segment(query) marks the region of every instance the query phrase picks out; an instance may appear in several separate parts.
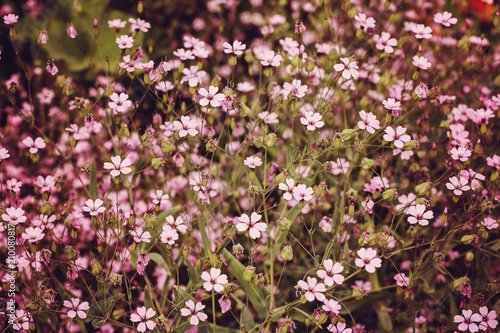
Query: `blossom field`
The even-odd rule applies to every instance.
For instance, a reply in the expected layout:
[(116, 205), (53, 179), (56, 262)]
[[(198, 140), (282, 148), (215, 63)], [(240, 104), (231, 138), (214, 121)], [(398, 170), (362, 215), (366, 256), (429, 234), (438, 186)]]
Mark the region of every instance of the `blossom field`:
[(0, 86), (0, 332), (215, 332), (311, 332), (499, 332), (500, 294), (500, 178), (500, 5), (494, 0), (405, 1), (371, 0), (207, 0), (191, 1), (30, 0), (5, 2), (1, 5)]

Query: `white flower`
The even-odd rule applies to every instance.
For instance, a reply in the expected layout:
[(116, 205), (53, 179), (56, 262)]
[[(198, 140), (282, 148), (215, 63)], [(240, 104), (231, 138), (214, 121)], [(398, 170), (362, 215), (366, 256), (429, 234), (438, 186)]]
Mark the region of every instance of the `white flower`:
[(334, 65), (334, 68), (336, 72), (342, 71), (342, 77), (347, 80), (349, 80), (352, 75), (353, 79), (358, 79), (359, 75), (357, 62), (353, 61), (351, 62), (349, 58), (347, 58), (341, 57), (340, 60), (344, 63), (342, 64), (338, 64)]
[(313, 131), (324, 126), (324, 122), (322, 120), (321, 122), (322, 118), (321, 114), (312, 112), (313, 111), (308, 111), (305, 113), (305, 117), (301, 117), (300, 120), (303, 125), (307, 126), (307, 130), (312, 131)]
[(249, 234), (252, 239), (256, 239), (260, 237), (261, 233), (267, 231), (267, 225), (263, 222), (259, 222), (263, 216), (253, 211), (250, 218), (247, 214), (243, 214), (237, 219), (241, 222), (236, 225), (237, 230), (241, 232), (244, 231), (249, 230)]
[(123, 161), (119, 155), (112, 157), (111, 158), (112, 163), (108, 162), (104, 162), (104, 168), (112, 171), (110, 173), (112, 177), (120, 176), (118, 175), (123, 174), (125, 175), (128, 174), (133, 171), (131, 167), (130, 169), (130, 165), (133, 163), (128, 159), (126, 157)]

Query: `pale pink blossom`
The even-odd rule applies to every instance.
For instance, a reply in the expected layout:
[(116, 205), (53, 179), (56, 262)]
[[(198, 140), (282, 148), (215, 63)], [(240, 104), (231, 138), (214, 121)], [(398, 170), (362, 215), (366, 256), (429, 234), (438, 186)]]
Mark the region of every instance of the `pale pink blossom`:
[(24, 216), (25, 212), (24, 210), (20, 208), (10, 207), (6, 208), (5, 212), (2, 216), (2, 220), (7, 223), (15, 226), (19, 223), (23, 223), (26, 222), (27, 218), (28, 217)]
[(261, 236), (261, 232), (265, 232), (267, 229), (267, 225), (263, 222), (259, 222), (263, 216), (255, 212), (253, 212), (250, 217), (246, 214), (243, 214), (237, 219), (241, 222), (236, 225), (237, 230), (241, 232), (249, 230), (249, 234), (252, 239), (256, 239)]
[(160, 205), (165, 204), (169, 201), (167, 200), (171, 197), (169, 195), (163, 192), (163, 190), (156, 190), (151, 193), (150, 192), (150, 197), (155, 205)]
[(425, 70), (431, 67), (431, 63), (428, 60), (428, 59), (422, 56), (418, 56), (416, 54), (413, 58), (413, 62), (412, 62), (414, 66), (420, 69)]
[(160, 238), (161, 242), (170, 245), (174, 245), (175, 243), (179, 238), (179, 236), (176, 230), (169, 226), (165, 226), (160, 236)]
[(418, 24), (414, 26), (413, 26), (412, 30), (415, 35), (416, 38), (419, 39), (430, 39), (432, 36), (432, 29), (429, 27), (422, 24)]
[(329, 332), (338, 333), (352, 333), (352, 329), (351, 328), (347, 328), (345, 323), (341, 322), (337, 322), (337, 325), (331, 324), (327, 327), (327, 329)]
[(132, 105), (132, 101), (128, 100), (129, 96), (125, 93), (120, 93), (120, 95), (116, 94), (118, 93), (114, 93), (110, 95), (110, 100), (112, 100), (108, 103), (108, 107), (113, 110), (114, 110), (119, 113), (126, 112), (127, 112)]
[(388, 110), (388, 113), (395, 117), (396, 117), (399, 115), (399, 111), (401, 111), (401, 102), (397, 101), (393, 98), (389, 98), (386, 100), (382, 101), (382, 103), (384, 106), (384, 108)]
[(365, 13), (360, 13), (354, 16), (356, 29), (362, 28), (365, 33), (368, 29), (374, 29), (376, 21), (373, 17), (367, 17)]
[(24, 145), (31, 149), (29, 149), (30, 154), (36, 154), (40, 148), (41, 149), (42, 149), (46, 147), (46, 145), (44, 141), (41, 137), (38, 137), (34, 140), (30, 137), (29, 136), (22, 141)]
[(340, 64), (335, 64), (334, 66), (334, 70), (338, 72), (342, 71), (342, 77), (348, 81), (351, 77), (356, 80), (359, 77), (358, 66), (355, 60), (352, 61), (348, 58), (342, 57), (339, 59), (343, 62)]
[(263, 50), (258, 56), (258, 57), (261, 61), (262, 66), (267, 66), (272, 67), (270, 66), (276, 67), (280, 65), (283, 60), (283, 58), (281, 54), (276, 55), (274, 51), (270, 50)]
[(205, 281), (202, 287), (207, 291), (211, 291), (213, 290), (218, 293), (224, 291), (224, 284), (228, 283), (227, 275), (221, 274), (221, 270), (217, 268), (212, 267), (209, 272), (206, 271), (201, 274), (201, 279)]
[(134, 241), (137, 243), (143, 242), (147, 243), (151, 243), (150, 242), (151, 235), (149, 231), (145, 231), (143, 228), (139, 227), (138, 227), (134, 230), (130, 231), (130, 233), (133, 237)]
[(313, 131), (320, 128), (324, 126), (324, 122), (322, 121), (322, 117), (320, 113), (315, 112), (311, 111), (307, 111), (304, 116), (300, 118), (301, 125), (308, 126), (306, 127), (308, 131)]
[(194, 136), (198, 134), (198, 130), (196, 129), (197, 125), (197, 121), (194, 119), (192, 119), (188, 116), (182, 116), (180, 121), (174, 121), (173, 126), (175, 131), (179, 132), (179, 137), (184, 137), (188, 135), (189, 134), (190, 136)]
[(80, 319), (84, 319), (88, 316), (87, 315), (84, 311), (89, 310), (90, 308), (89, 304), (87, 301), (80, 303), (80, 299), (78, 298), (71, 298), (71, 302), (67, 300), (64, 301), (63, 304), (66, 307), (70, 309), (70, 311), (68, 311), (67, 316), (72, 319), (76, 317), (77, 315)]
[(408, 277), (403, 273), (399, 273), (395, 275), (394, 274), (394, 279), (399, 287), (406, 288), (410, 287), (409, 286), (409, 277)]
[(132, 48), (134, 40), (133, 38), (127, 35), (121, 35), (121, 36), (116, 38), (116, 40), (115, 40), (118, 45), (119, 48), (123, 50), (126, 49)]
[(459, 147), (457, 148), (453, 148), (450, 150), (450, 154), (451, 156), (454, 160), (458, 160), (462, 162), (466, 162), (472, 154), (473, 153), (469, 150), (463, 147)]
[(19, 16), (12, 13), (8, 14), (3, 16), (4, 22), (6, 24), (12, 26), (16, 23), (18, 22)]
[(338, 273), (343, 271), (344, 267), (338, 262), (334, 263), (332, 259), (328, 259), (323, 262), (324, 269), (319, 269), (317, 272), (318, 277), (322, 279), (327, 287), (331, 287), (334, 283), (341, 285), (344, 281), (344, 276)]
[(376, 129), (380, 129), (379, 120), (377, 120), (376, 116), (371, 112), (367, 112), (363, 110), (362, 109), (359, 113), (359, 114), (362, 120), (357, 123), (358, 127), (363, 130), (365, 130), (366, 129), (369, 133), (374, 134)]
[(469, 191), (471, 187), (467, 185), (468, 181), (466, 178), (462, 178), (462, 177), (458, 178), (454, 176), (450, 178), (448, 183), (446, 183), (446, 186), (449, 190), (453, 190), (454, 195), (459, 196), (465, 191)]
[(283, 199), (289, 201), (293, 199), (292, 193), (295, 186), (295, 183), (293, 179), (287, 178), (285, 181), (285, 183), (280, 183), (278, 186), (279, 189), (285, 191), (285, 192), (283, 195)]
[(496, 328), (498, 324), (496, 311), (494, 310), (489, 311), (487, 307), (483, 306), (479, 308), (479, 313), (482, 317), (482, 321), (479, 324), (479, 329), (483, 331), (487, 331), (489, 327), (491, 330)]
[(182, 308), (181, 311), (181, 315), (184, 316), (190, 316), (189, 323), (194, 326), (198, 325), (200, 321), (204, 321), (209, 317), (204, 313), (200, 311), (206, 307), (201, 302), (197, 302), (196, 305), (192, 300), (188, 300), (185, 304), (188, 308)]
[(326, 298), (324, 294), (327, 290), (324, 283), (318, 283), (316, 278), (315, 278), (308, 276), (307, 279), (307, 284), (306, 282), (302, 280), (298, 281), (298, 286), (305, 291), (305, 298), (310, 302), (314, 301), (316, 299), (321, 302), (325, 300)]
[(212, 86), (210, 86), (208, 92), (205, 88), (201, 88), (198, 92), (202, 97), (198, 103), (202, 106), (206, 106), (209, 104), (213, 107), (220, 107), (224, 99), (224, 94), (220, 93), (218, 93), (218, 87)]
[(366, 271), (370, 273), (374, 273), (376, 269), (381, 267), (382, 260), (377, 257), (377, 251), (372, 248), (362, 248), (357, 251), (358, 257), (355, 261), (356, 266), (361, 268), (365, 268)]
[(376, 43), (376, 48), (380, 50), (382, 50), (388, 53), (393, 53), (394, 51), (394, 47), (398, 46), (397, 45), (397, 41), (395, 38), (391, 38), (391, 35), (387, 32), (382, 32), (380, 36), (376, 34), (373, 38)]
[(107, 162), (104, 163), (104, 168), (111, 171), (110, 173), (112, 177), (116, 177), (122, 174), (126, 175), (132, 172), (132, 168), (129, 167), (132, 163), (130, 159), (126, 158), (122, 160), (122, 158), (118, 155), (116, 156), (111, 157), (111, 162), (113, 163)]
[(247, 157), (244, 161), (244, 165), (248, 166), (252, 172), (253, 171), (254, 171), (256, 167), (262, 165), (262, 161), (260, 157), (256, 156), (249, 156), (251, 157)]
[(147, 32), (151, 28), (151, 24), (148, 22), (144, 20), (139, 18), (135, 19), (130, 17), (128, 21), (131, 23), (130, 30), (130, 32), (138, 31)]
[(91, 199), (87, 199), (89, 200), (85, 201), (85, 206), (81, 207), (84, 212), (88, 212), (91, 216), (96, 216), (101, 213), (103, 213), (106, 209), (106, 208), (102, 206), (104, 202), (100, 199), (99, 198), (94, 201)]
[(26, 240), (30, 243), (35, 243), (44, 238), (45, 234), (41, 228), (37, 227), (33, 228), (34, 227), (29, 227), (25, 229), (24, 233), (22, 233), (21, 237)]
[(323, 311), (326, 313), (338, 315), (340, 310), (341, 310), (341, 306), (338, 301), (337, 301), (333, 299), (326, 299), (322, 302), (324, 303), (322, 307)]
[(452, 13), (446, 11), (442, 13), (436, 13), (434, 16), (434, 22), (440, 24), (445, 27), (449, 27), (452, 25), (456, 24), (458, 21), (458, 19), (453, 17), (452, 18)]
[(292, 83), (286, 82), (284, 83), (282, 93), (283, 91), (284, 99), (288, 99), (288, 95), (290, 95), (291, 99), (302, 98), (304, 97), (308, 87), (307, 85), (302, 85), (301, 80), (293, 79)]
[(308, 187), (304, 184), (298, 184), (293, 190), (293, 196), (296, 200), (300, 202), (305, 201), (310, 201), (314, 192), (313, 188), (312, 187)]
[(499, 225), (497, 221), (489, 216), (487, 217), (485, 217), (483, 221), (481, 223), (487, 230), (491, 230), (495, 229), (499, 227)]
[(383, 137), (385, 141), (392, 142), (394, 143), (394, 146), (400, 149), (403, 148), (405, 143), (410, 141), (411, 137), (405, 133), (407, 129), (401, 126), (397, 126), (396, 132), (392, 127), (388, 126), (385, 130), (386, 134)]
[(235, 40), (232, 45), (226, 42), (223, 43), (224, 51), (224, 53), (228, 54), (237, 55), (242, 55), (244, 50), (246, 49), (246, 44), (244, 44), (237, 40)]
[(409, 207), (406, 214), (410, 215), (407, 220), (411, 224), (417, 224), (417, 223), (422, 226), (425, 226), (429, 224), (428, 220), (433, 218), (434, 216), (432, 210), (426, 211), (426, 206), (422, 204), (417, 204), (417, 205)]
[(175, 220), (174, 217), (170, 215), (166, 217), (166, 223), (165, 227), (170, 227), (175, 230), (181, 233), (181, 234), (185, 234), (188, 228), (186, 224), (185, 225), (185, 220), (180, 216), (178, 216)]
[(72, 24), (67, 27), (67, 34), (70, 39), (75, 39), (78, 34), (76, 30)]
[(136, 313), (131, 314), (130, 316), (130, 320), (135, 323), (139, 323), (136, 329), (137, 329), (138, 332), (144, 332), (148, 329), (149, 330), (153, 330), (156, 326), (156, 322), (152, 319), (156, 314), (155, 310), (152, 308), (148, 309), (144, 306), (137, 308)]
[(479, 327), (477, 323), (482, 321), (482, 317), (481, 315), (477, 313), (473, 313), (473, 311), (471, 310), (462, 310), (462, 315), (455, 315), (454, 318), (454, 322), (458, 324), (458, 329), (461, 331), (466, 331), (468, 330), (473, 333), (479, 331)]

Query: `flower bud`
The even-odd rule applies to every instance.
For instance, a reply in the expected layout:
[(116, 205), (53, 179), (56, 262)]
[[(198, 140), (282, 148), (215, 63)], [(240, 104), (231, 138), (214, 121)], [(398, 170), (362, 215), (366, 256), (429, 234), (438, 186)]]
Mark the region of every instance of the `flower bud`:
[(72, 24), (68, 26), (67, 31), (68, 37), (71, 39), (75, 39), (78, 34), (76, 30)]
[(47, 42), (49, 38), (48, 37), (47, 31), (45, 30), (44, 30), (40, 32), (39, 39), (41, 45), (45, 45)]
[(289, 245), (285, 245), (287, 246), (284, 246), (280, 254), (280, 258), (285, 261), (289, 261), (293, 260), (294, 255), (293, 254), (293, 250), (291, 246)]
[(244, 281), (248, 282), (252, 281), (253, 278), (255, 273), (255, 267), (253, 266), (248, 266), (244, 268), (243, 277)]

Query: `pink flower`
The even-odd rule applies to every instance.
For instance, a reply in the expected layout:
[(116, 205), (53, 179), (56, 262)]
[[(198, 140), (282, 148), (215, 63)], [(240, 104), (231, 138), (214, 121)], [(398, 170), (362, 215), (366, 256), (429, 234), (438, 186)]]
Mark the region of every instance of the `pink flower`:
[(356, 15), (355, 14), (354, 20), (355, 18), (355, 23), (356, 29), (362, 28), (365, 33), (368, 29), (374, 29), (376, 21), (373, 17), (367, 17), (366, 14), (361, 13)]
[(210, 86), (208, 92), (205, 88), (201, 88), (198, 92), (203, 98), (200, 99), (199, 104), (202, 106), (206, 106), (209, 104), (213, 107), (220, 107), (224, 99), (224, 94), (220, 93), (218, 93), (218, 87), (212, 86)]
[(18, 22), (19, 16), (11, 13), (12, 14), (8, 14), (4, 16), (3, 15), (4, 23), (6, 24), (11, 26), (11, 27), (16, 23)]
[(469, 119), (471, 119), (474, 123), (479, 124), (488, 124), (489, 119), (495, 117), (493, 110), (480, 108), (468, 114)]
[(376, 35), (373, 37), (376, 43), (376, 48), (380, 50), (382, 50), (388, 53), (393, 53), (394, 51), (394, 47), (398, 46), (397, 45), (397, 41), (395, 38), (391, 38), (391, 35), (387, 32), (382, 32), (380, 36)]
[(133, 38), (127, 35), (121, 35), (121, 36), (116, 38), (116, 43), (117, 43), (119, 48), (123, 50), (123, 49), (127, 49), (132, 48), (134, 40)]
[(223, 285), (228, 283), (228, 279), (226, 274), (221, 274), (221, 270), (217, 268), (211, 267), (210, 272), (206, 272), (206, 271), (201, 274), (201, 279), (205, 281), (203, 285), (204, 289), (207, 291), (211, 291), (212, 289), (216, 292), (218, 293), (223, 291), (224, 290), (224, 286)]
[(381, 266), (382, 260), (379, 258), (377, 258), (377, 252), (375, 249), (371, 248), (362, 248), (357, 251), (357, 253), (359, 257), (355, 261), (355, 266), (362, 268), (364, 267), (368, 273), (374, 273), (376, 268), (380, 268)]
[(456, 148), (452, 148), (450, 152), (451, 156), (454, 160), (459, 160), (462, 162), (464, 162), (468, 160), (468, 159), (472, 154), (473, 153), (469, 150), (463, 147), (459, 147), (458, 149)]
[(364, 201), (361, 204), (363, 208), (368, 214), (372, 214), (373, 212), (374, 202), (371, 200), (368, 199)]
[(83, 312), (90, 309), (89, 303), (87, 301), (80, 303), (80, 300), (77, 298), (71, 298), (71, 302), (67, 300), (64, 301), (63, 304), (66, 307), (71, 309), (67, 314), (69, 318), (73, 319), (77, 316), (81, 319), (85, 319), (87, 316), (85, 312)]
[(231, 306), (231, 302), (229, 298), (225, 293), (222, 297), (219, 298), (219, 301), (218, 301), (221, 308), (221, 312), (224, 313), (225, 313), (230, 310)]
[(467, 185), (468, 182), (466, 178), (462, 178), (462, 176), (459, 180), (456, 176), (449, 178), (449, 182), (445, 184), (447, 185), (446, 186), (449, 190), (453, 190), (454, 195), (459, 196), (465, 191), (469, 191), (471, 187)]
[(2, 217), (3, 221), (15, 226), (19, 223), (23, 223), (27, 220), (26, 216), (24, 216), (25, 212), (24, 210), (20, 208), (10, 207), (6, 209), (4, 214), (2, 214)]
[(58, 69), (54, 62), (52, 60), (48, 60), (47, 63), (46, 69), (50, 74), (54, 76), (58, 73)]
[(253, 211), (250, 218), (247, 214), (243, 214), (237, 219), (241, 222), (236, 225), (237, 230), (241, 232), (244, 231), (249, 230), (249, 234), (252, 239), (256, 239), (261, 236), (261, 232), (265, 232), (267, 229), (267, 225), (263, 222), (259, 222), (263, 216)]
[(275, 52), (271, 50), (266, 50), (261, 52), (258, 56), (258, 57), (261, 61), (262, 66), (267, 66), (272, 67), (270, 66), (276, 67), (280, 65), (283, 60), (283, 58), (281, 54), (279, 54), (275, 55)]
[(415, 35), (416, 38), (419, 39), (430, 39), (432, 36), (432, 29), (429, 27), (422, 24), (418, 24), (414, 26), (413, 26), (412, 30)]
[(422, 226), (425, 226), (429, 224), (428, 220), (434, 217), (432, 210), (426, 211), (426, 206), (422, 204), (417, 204), (416, 206), (412, 206), (408, 208), (407, 213), (408, 214), (413, 216), (408, 217), (407, 221), (411, 224), (417, 224), (417, 223)]
[(308, 187), (304, 184), (298, 184), (293, 190), (293, 195), (295, 199), (296, 200), (300, 202), (303, 201), (308, 201), (312, 199), (312, 194), (313, 196), (314, 191), (312, 187)]
[(285, 181), (285, 183), (280, 183), (278, 186), (279, 189), (285, 191), (286, 191), (283, 195), (283, 199), (288, 201), (292, 200), (293, 196), (292, 197), (292, 192), (295, 186), (295, 183), (293, 179), (287, 178)]
[(479, 308), (479, 313), (482, 317), (482, 320), (479, 325), (479, 329), (483, 331), (489, 330), (487, 329), (489, 328), (494, 329), (498, 326), (498, 321), (496, 320), (497, 316), (497, 314), (495, 310), (488, 311), (488, 308), (485, 306), (483, 306)]
[(334, 65), (334, 70), (338, 72), (342, 70), (342, 77), (347, 80), (348, 80), (352, 77), (354, 79), (358, 79), (359, 75), (358, 68), (356, 61), (350, 61), (350, 59), (349, 58), (341, 57), (340, 59), (343, 63)]
[(10, 156), (9, 151), (7, 149), (3, 148), (1, 148), (0, 151), (0, 162), (5, 159), (9, 158)]
[(187, 60), (194, 60), (195, 58), (192, 51), (190, 50), (186, 50), (182, 48), (180, 48), (175, 51), (172, 53), (176, 56), (183, 62)]
[(176, 120), (173, 124), (174, 128), (174, 130), (178, 132), (181, 138), (186, 136), (189, 134), (190, 136), (194, 136), (198, 134), (198, 130), (196, 129), (197, 123), (195, 119), (190, 119), (190, 117), (188, 116), (182, 116), (180, 122)]
[(204, 310), (205, 306), (201, 302), (197, 302), (196, 305), (192, 300), (188, 300), (185, 304), (188, 308), (182, 308), (181, 311), (181, 315), (184, 316), (191, 316), (189, 320), (189, 323), (194, 326), (198, 325), (200, 321), (204, 321), (209, 317), (204, 313), (199, 311)]
[(408, 214), (408, 210), (410, 207), (415, 205), (416, 194), (410, 193), (406, 196), (407, 195), (400, 195), (398, 198), (400, 204), (396, 205), (396, 211), (400, 212), (399, 211), (404, 208), (404, 211), (402, 211), (406, 214)]
[(404, 288), (408, 288), (409, 286), (409, 277), (408, 277), (403, 273), (399, 273), (395, 275), (394, 276), (394, 280), (395, 280), (397, 285)]
[(111, 157), (111, 159), (112, 163), (108, 162), (104, 162), (104, 168), (112, 171), (110, 173), (112, 177), (116, 177), (122, 174), (126, 175), (132, 172), (132, 168), (129, 166), (133, 163), (129, 160), (131, 159), (126, 158), (122, 160), (120, 156), (119, 155)]
[(342, 322), (338, 322), (336, 325), (332, 324), (330, 324), (327, 328), (327, 329), (329, 332), (338, 333), (352, 333), (352, 329), (350, 328), (346, 328), (346, 324)]
[(22, 141), (24, 145), (25, 145), (30, 148), (29, 150), (30, 154), (36, 154), (38, 151), (38, 149), (42, 149), (46, 147), (46, 145), (44, 141), (41, 137), (37, 137), (34, 141), (31, 137), (27, 137)]
[(130, 231), (130, 233), (133, 237), (134, 241), (137, 243), (143, 242), (147, 243), (151, 243), (150, 242), (151, 235), (149, 231), (144, 231), (144, 229), (140, 227), (138, 227), (134, 230)]
[(412, 62), (414, 66), (420, 69), (425, 70), (431, 67), (431, 63), (428, 60), (428, 59), (422, 56), (421, 57), (416, 55), (413, 58), (413, 62)]
[(153, 203), (156, 205), (166, 204), (169, 198), (170, 198), (168, 194), (164, 193), (163, 190), (156, 190), (150, 194), (150, 198), (151, 198)]
[(301, 117), (300, 119), (301, 123), (302, 124), (306, 126), (307, 130), (312, 131), (313, 131), (320, 128), (324, 126), (324, 122), (322, 121), (322, 117), (319, 113), (311, 111), (307, 111), (305, 114), (305, 117)]
[(116, 94), (118, 93), (114, 93), (110, 95), (110, 100), (111, 100), (108, 104), (109, 107), (119, 113), (125, 112), (129, 111), (128, 110), (132, 105), (132, 101), (128, 100), (129, 96), (125, 93), (120, 93), (120, 95)]
[(454, 318), (454, 322), (459, 324), (457, 328), (461, 331), (465, 331), (468, 330), (473, 333), (479, 331), (479, 328), (476, 322), (480, 322), (482, 321), (482, 317), (480, 314), (474, 313), (470, 310), (462, 310), (462, 316), (460, 315), (455, 315)]
[(350, 166), (350, 162), (343, 158), (337, 158), (336, 161), (331, 161), (324, 164), (329, 163), (330, 165), (327, 171), (330, 172), (334, 175), (345, 174), (348, 170)]
[(152, 308), (147, 309), (144, 305), (141, 307), (137, 308), (136, 313), (131, 314), (130, 319), (133, 322), (139, 322), (137, 329), (138, 332), (145, 332), (147, 328), (149, 330), (153, 330), (156, 326), (155, 320), (149, 319), (155, 316), (156, 314), (155, 310)]
[(458, 19), (453, 17), (452, 18), (452, 13), (446, 11), (442, 13), (438, 13), (434, 15), (434, 22), (440, 24), (445, 27), (449, 27), (452, 25), (456, 24), (458, 21)]
[(483, 221), (480, 223), (488, 230), (492, 230), (498, 228), (499, 226), (498, 222), (494, 219), (488, 216), (489, 217), (485, 217)]
[(379, 122), (376, 117), (372, 112), (367, 113), (366, 111), (362, 110), (359, 112), (360, 118), (361, 116), (362, 121), (359, 121), (357, 124), (360, 129), (364, 130), (366, 129), (369, 133), (374, 134), (376, 129), (380, 129)]
[(24, 233), (20, 236), (24, 239), (29, 241), (29, 243), (35, 243), (44, 238), (45, 234), (41, 228), (37, 227), (33, 228), (34, 227), (30, 227), (26, 228)]
[(321, 302), (325, 300), (326, 298), (324, 294), (327, 290), (324, 283), (317, 283), (317, 279), (309, 276), (307, 278), (307, 284), (306, 282), (302, 280), (298, 281), (298, 286), (305, 291), (305, 298), (310, 302), (314, 301), (316, 299)]
[(128, 21), (131, 23), (130, 32), (138, 31), (149, 32), (147, 31), (151, 28), (151, 24), (148, 22), (142, 19), (138, 18), (137, 20), (130, 17)]
[(235, 40), (232, 45), (226, 42), (223, 43), (224, 51), (224, 53), (235, 55), (242, 55), (244, 50), (246, 49), (246, 45), (242, 43), (237, 40)]
[(288, 99), (288, 95), (291, 95), (291, 99), (302, 98), (304, 97), (308, 87), (307, 85), (303, 85), (301, 84), (301, 80), (294, 79), (291, 84), (287, 82), (284, 83), (282, 93), (283, 91), (284, 99)]
[(185, 225), (185, 221), (182, 217), (178, 216), (174, 221), (174, 217), (170, 215), (166, 217), (166, 227), (168, 226), (177, 231), (181, 233), (181, 234), (185, 234), (187, 230), (187, 225)]
[(328, 259), (323, 262), (324, 270), (322, 269), (318, 270), (317, 273), (318, 277), (324, 280), (325, 285), (329, 287), (335, 283), (341, 285), (344, 281), (344, 276), (338, 273), (343, 271), (344, 267), (338, 262), (334, 264), (332, 259)]
[(48, 34), (46, 30), (44, 30), (40, 32), (39, 39), (41, 45), (45, 45), (49, 39), (48, 36)]
[(82, 207), (83, 212), (87, 212), (92, 216), (96, 216), (101, 213), (103, 213), (106, 209), (105, 207), (101, 207), (104, 202), (100, 199), (96, 199), (94, 202), (92, 199), (88, 199), (85, 203), (86, 206)]
[(78, 34), (76, 30), (72, 24), (67, 27), (67, 34), (70, 39), (75, 39)]
[(426, 98), (428, 94), (429, 90), (427, 85), (423, 83), (420, 83), (415, 89), (414, 91), (416, 95), (420, 98)]
[(249, 156), (251, 157), (247, 157), (244, 161), (244, 165), (248, 166), (252, 172), (253, 171), (254, 171), (256, 167), (262, 165), (262, 161), (260, 157), (256, 156)]
[(119, 32), (120, 28), (124, 28), (127, 23), (126, 21), (122, 21), (119, 19), (108, 20), (108, 26), (111, 28), (115, 28), (116, 31)]
[(325, 312), (326, 313), (331, 313), (337, 315), (338, 315), (341, 308), (339, 302), (333, 299), (328, 299), (330, 300), (325, 299), (323, 302), (324, 304), (322, 307), (322, 308)]
[(169, 226), (165, 226), (160, 236), (161, 242), (170, 245), (174, 245), (176, 240), (180, 239), (179, 238), (177, 231)]
[(7, 180), (6, 184), (7, 188), (8, 189), (15, 193), (21, 192), (20, 191), (20, 187), (22, 186), (22, 182), (21, 182), (14, 178)]
[(399, 111), (401, 111), (401, 103), (393, 98), (389, 98), (386, 100), (382, 101), (382, 103), (384, 106), (384, 108), (388, 110), (388, 113), (395, 117), (396, 117), (399, 115)]
[(407, 129), (400, 126), (399, 125), (396, 130), (395, 132), (393, 128), (389, 126), (385, 129), (386, 134), (383, 136), (384, 140), (385, 140), (389, 142), (394, 142), (394, 146), (400, 149), (404, 147), (404, 143), (410, 141), (411, 137), (409, 135), (405, 134), (406, 130)]
[(207, 76), (206, 72), (198, 69), (198, 66), (190, 66), (189, 68), (185, 68), (183, 71), (184, 76), (181, 80), (180, 82), (181, 84), (187, 81), (189, 86), (191, 87), (195, 87), (203, 83), (203, 78)]

